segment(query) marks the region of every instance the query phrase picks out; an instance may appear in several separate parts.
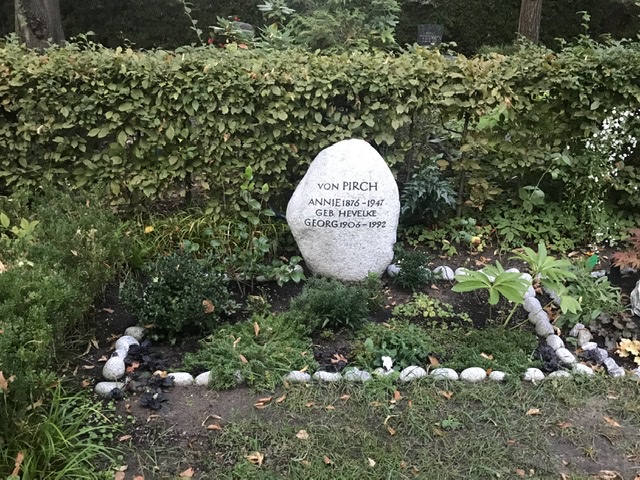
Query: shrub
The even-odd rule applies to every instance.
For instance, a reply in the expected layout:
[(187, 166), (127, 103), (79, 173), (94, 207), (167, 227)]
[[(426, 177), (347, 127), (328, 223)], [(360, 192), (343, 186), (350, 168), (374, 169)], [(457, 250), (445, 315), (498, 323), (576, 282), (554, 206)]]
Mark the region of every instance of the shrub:
[(393, 278), (393, 282), (401, 288), (409, 289), (414, 291), (419, 290), (432, 283), (437, 276), (426, 266), (431, 258), (427, 253), (416, 251), (410, 251), (406, 250), (401, 247), (396, 247), (395, 263), (400, 269), (399, 273)]
[(217, 258), (212, 255), (202, 259), (196, 259), (192, 253), (182, 250), (170, 255), (161, 257), (144, 269), (145, 281), (133, 279), (126, 281), (122, 293), (122, 300), (140, 322), (152, 325), (153, 336), (165, 338), (175, 342), (178, 336), (185, 333), (203, 333), (210, 332), (218, 326), (223, 317), (232, 313), (236, 306), (231, 297), (222, 275), (216, 271)]
[(304, 313), (313, 329), (317, 327), (323, 328), (327, 327), (333, 329), (348, 328), (353, 329), (361, 325), (368, 317), (371, 312), (380, 306), (380, 283), (373, 281), (363, 284), (346, 285), (335, 279), (315, 277), (309, 280), (299, 295), (292, 300), (290, 308), (292, 312)]
[(316, 365), (311, 349), (310, 329), (302, 313), (286, 312), (276, 315), (268, 313), (255, 315), (249, 320), (233, 325), (225, 326), (201, 341), (201, 348), (195, 353), (190, 353), (185, 356), (184, 369), (195, 371), (211, 370), (216, 373), (211, 376), (211, 387), (217, 389), (226, 389), (235, 386), (239, 382), (238, 373), (250, 386), (260, 389), (272, 389), (279, 384), (282, 376), (292, 370), (300, 370), (306, 367), (313, 371)]
[(436, 165), (429, 164), (419, 169), (404, 187), (401, 198), (401, 220), (405, 223), (416, 223), (431, 224), (453, 210), (456, 196), (452, 183), (443, 177), (442, 173)]
[(431, 338), (425, 329), (404, 320), (392, 320), (385, 324), (370, 323), (365, 326), (358, 332), (355, 350), (355, 360), (359, 365), (369, 368), (383, 367), (381, 356), (389, 356), (393, 361), (393, 369), (399, 370), (412, 365), (424, 365), (428, 360), (428, 355), (439, 351), (439, 346)]

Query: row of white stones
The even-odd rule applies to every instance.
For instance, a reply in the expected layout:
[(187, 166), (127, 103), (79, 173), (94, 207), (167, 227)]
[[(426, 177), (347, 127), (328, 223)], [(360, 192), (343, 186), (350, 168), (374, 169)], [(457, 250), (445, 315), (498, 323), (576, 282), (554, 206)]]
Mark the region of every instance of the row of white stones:
[[(459, 373), (449, 368), (436, 368), (428, 372), (420, 366), (408, 366), (400, 372), (378, 368), (372, 374), (367, 371), (356, 368), (347, 369), (344, 374), (337, 372), (317, 371), (312, 375), (306, 372), (293, 370), (282, 378), (291, 383), (307, 383), (313, 380), (324, 382), (366, 382), (372, 380), (374, 375), (379, 377), (397, 374), (399, 382), (408, 382), (429, 376), (438, 379), (460, 380), (472, 383), (478, 383), (488, 378), (494, 381), (503, 381), (507, 374), (501, 371), (493, 371), (488, 375), (484, 369), (479, 367), (470, 367)], [(536, 296), (535, 290), (530, 286), (524, 296), (523, 308), (527, 311), (529, 320), (534, 326), (537, 335), (545, 339), (546, 343), (555, 351), (561, 365), (567, 369), (552, 372), (545, 377), (544, 373), (536, 368), (528, 368), (521, 379), (528, 382), (538, 382), (547, 378), (570, 377), (574, 375), (594, 375), (594, 371), (589, 367), (578, 362), (575, 356), (565, 346), (563, 341), (555, 332), (554, 328)], [(127, 380), (119, 381), (126, 373), (125, 361), (130, 345), (139, 345), (139, 341), (144, 337), (145, 331), (142, 327), (134, 326), (125, 330), (124, 335), (116, 341), (115, 350), (103, 368), (103, 376), (107, 381), (99, 382), (94, 389), (97, 394), (108, 398), (114, 388), (123, 389)], [(579, 347), (584, 351), (596, 349), (611, 377), (620, 377), (625, 375), (625, 371), (608, 354), (606, 350), (599, 347), (592, 339), (590, 332), (581, 324), (577, 324), (570, 332), (570, 336), (577, 337)], [(209, 384), (211, 372), (207, 371), (195, 377), (187, 372), (172, 372), (167, 375), (173, 378), (175, 386), (187, 386), (192, 385), (205, 386)], [(455, 275), (465, 273), (467, 269), (459, 268), (454, 271), (449, 267), (443, 266), (433, 270), (445, 280), (453, 280)], [(531, 283), (532, 278), (528, 273), (522, 273), (522, 278)], [(398, 273), (399, 268), (391, 264), (394, 275)], [(238, 383), (242, 382), (242, 376), (237, 372)], [(640, 377), (640, 368), (633, 372)], [(520, 273), (517, 268), (506, 270)], [(557, 299), (550, 291), (552, 298)]]

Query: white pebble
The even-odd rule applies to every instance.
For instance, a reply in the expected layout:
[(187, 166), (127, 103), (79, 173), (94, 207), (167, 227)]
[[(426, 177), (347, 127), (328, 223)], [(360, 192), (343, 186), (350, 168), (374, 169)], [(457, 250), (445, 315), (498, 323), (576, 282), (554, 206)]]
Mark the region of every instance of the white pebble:
[(211, 371), (207, 371), (200, 374), (195, 377), (195, 384), (199, 386), (205, 386), (205, 387), (209, 385), (211, 375)]
[(479, 367), (471, 367), (464, 370), (460, 373), (460, 379), (472, 383), (477, 383), (483, 381), (487, 376), (486, 371)]
[(427, 377), (427, 373), (424, 368), (417, 366), (408, 366), (400, 372), (399, 380), (403, 382), (409, 382), (419, 378)]
[(355, 367), (353, 369), (346, 372), (343, 377), (346, 381), (353, 382), (366, 382), (371, 380), (373, 378), (369, 372), (360, 370)]
[(108, 380), (117, 380), (124, 376), (126, 368), (124, 361), (124, 359), (118, 356), (109, 358), (103, 367), (102, 372), (103, 377)]
[(520, 279), (521, 278), (526, 281), (526, 282), (531, 283), (533, 279), (532, 280), (532, 276), (528, 273), (523, 273), (520, 275)]
[(593, 339), (593, 336), (590, 331), (585, 328), (579, 331), (577, 337), (578, 342), (577, 342), (579, 346), (581, 346), (589, 342)]
[(616, 378), (622, 377), (625, 376), (625, 372), (624, 368), (620, 367), (614, 369), (608, 370), (608, 373), (611, 377)]
[(573, 373), (577, 375), (584, 375), (591, 376), (595, 375), (595, 372), (589, 367), (583, 364), (579, 363), (577, 363), (573, 368)]
[(548, 321), (549, 319), (548, 315), (547, 314), (544, 310), (538, 310), (537, 312), (533, 312), (528, 314), (528, 318), (530, 323), (534, 325), (542, 321)]
[(383, 377), (391, 375), (395, 373), (397, 373), (392, 369), (388, 370), (384, 368), (381, 367), (377, 367), (373, 372), (374, 375), (378, 377)]
[(549, 378), (572, 378), (572, 377), (571, 373), (565, 370), (559, 370), (552, 372), (546, 377)]
[(595, 342), (590, 341), (582, 345), (581, 346), (582, 350), (586, 351), (591, 350), (598, 348), (598, 344)]
[(533, 297), (525, 297), (523, 304), (523, 308), (530, 314), (534, 314), (542, 310), (542, 307), (540, 302), (537, 298)]
[(558, 348), (555, 352), (560, 362), (565, 366), (573, 366), (576, 362), (576, 358), (568, 349), (564, 348)]
[(390, 264), (387, 268), (386, 270), (387, 274), (391, 277), (393, 277), (397, 276), (400, 272), (400, 267), (394, 264)]
[(194, 378), (190, 373), (186, 372), (174, 372), (168, 374), (168, 377), (172, 377), (174, 381), (174, 386), (188, 386), (194, 384)]
[(511, 268), (510, 268), (506, 270), (505, 271), (505, 272), (516, 273), (520, 273), (519, 269), (514, 267), (513, 267)]
[(112, 353), (111, 357), (118, 357), (124, 360), (126, 357), (128, 353), (128, 349), (117, 349)]
[(461, 267), (459, 267), (454, 271), (454, 275), (462, 275), (467, 276), (469, 270), (465, 268)]
[(578, 323), (570, 330), (569, 335), (569, 336), (576, 337), (578, 336), (579, 331), (585, 329), (585, 327), (583, 324), (579, 323)]
[(536, 296), (536, 292), (532, 285), (527, 288), (527, 290), (524, 295), (524, 298), (535, 298)]
[(126, 329), (124, 333), (125, 336), (130, 336), (134, 338), (139, 341), (142, 341), (145, 335), (146, 331), (144, 327), (138, 326), (131, 326)]
[(456, 371), (450, 368), (437, 368), (431, 371), (430, 376), (437, 378), (452, 380), (458, 380), (459, 377)]
[(499, 382), (503, 381), (506, 377), (506, 373), (501, 371), (492, 371), (489, 375), (488, 379)]
[(544, 378), (544, 374), (540, 369), (534, 368), (528, 368), (524, 374), (523, 376), (523, 380), (529, 382), (536, 383), (534, 382), (542, 381)]
[(94, 392), (98, 395), (105, 398), (110, 398), (111, 391), (116, 388), (120, 389), (124, 388), (125, 384), (121, 382), (99, 382), (94, 388)]
[(440, 275), (443, 280), (447, 280), (450, 281), (454, 280), (455, 273), (454, 272), (450, 267), (446, 266), (437, 266), (433, 271), (433, 273), (438, 274)]
[(124, 335), (117, 340), (115, 344), (115, 349), (118, 350), (124, 349), (128, 351), (129, 347), (132, 345), (139, 345), (139, 341), (135, 338), (131, 336), (127, 335)]
[(547, 345), (553, 349), (555, 351), (559, 349), (564, 348), (565, 346), (563, 340), (557, 335), (553, 334), (546, 337), (546, 341)]
[(292, 383), (307, 383), (311, 381), (311, 375), (305, 372), (297, 371), (290, 371), (283, 379)]
[(338, 382), (342, 380), (342, 375), (338, 372), (317, 371), (313, 376), (314, 379), (325, 382)]
[(555, 333), (553, 327), (549, 321), (547, 320), (543, 320), (545, 321), (538, 321), (535, 326), (535, 330), (537, 335), (544, 338)]
[(596, 270), (598, 271), (594, 271), (590, 272), (590, 276), (594, 278), (600, 278), (605, 276), (606, 275), (606, 271), (604, 270)]

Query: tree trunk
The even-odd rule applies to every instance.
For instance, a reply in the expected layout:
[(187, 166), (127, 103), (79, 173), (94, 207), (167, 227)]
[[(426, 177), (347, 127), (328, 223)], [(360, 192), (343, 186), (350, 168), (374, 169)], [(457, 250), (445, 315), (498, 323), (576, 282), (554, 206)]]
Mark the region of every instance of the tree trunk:
[(15, 25), (16, 33), (21, 41), (25, 43), (27, 47), (42, 50), (54, 44), (64, 45), (64, 33), (62, 27), (59, 0), (15, 0)]
[(542, 0), (522, 0), (521, 3), (518, 32), (519, 35), (527, 38), (534, 43), (538, 43), (539, 39), (540, 28), (542, 7)]

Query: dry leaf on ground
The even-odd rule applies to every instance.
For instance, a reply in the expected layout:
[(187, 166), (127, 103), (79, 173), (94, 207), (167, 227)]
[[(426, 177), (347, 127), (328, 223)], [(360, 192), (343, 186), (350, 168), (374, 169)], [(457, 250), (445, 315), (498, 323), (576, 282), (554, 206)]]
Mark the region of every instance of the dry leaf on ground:
[(453, 394), (453, 392), (440, 390), (438, 393), (440, 395), (448, 400), (449, 400), (452, 398)]
[(307, 431), (305, 430), (301, 430), (295, 435), (298, 439), (303, 440), (307, 440), (309, 439), (309, 435)]
[(610, 425), (614, 427), (621, 427), (621, 425), (612, 418), (607, 416), (603, 416), (603, 419)]
[(275, 401), (275, 403), (279, 403), (283, 402), (286, 398), (286, 394), (285, 394), (280, 397), (278, 397)]
[(526, 415), (532, 416), (535, 415), (540, 415), (541, 413), (541, 411), (537, 408), (530, 408), (526, 413)]
[(208, 431), (209, 430), (218, 430), (218, 431), (222, 430), (222, 427), (220, 425), (216, 424), (211, 424), (207, 426)]
[(374, 468), (376, 464), (375, 460), (371, 459), (373, 458), (367, 458), (369, 467)]
[(189, 467), (189, 468), (179, 474), (179, 477), (184, 478), (192, 478), (194, 474), (194, 469), (191, 467)]
[(14, 468), (12, 472), (11, 476), (19, 477), (21, 467), (24, 460), (24, 455), (22, 451), (20, 451), (16, 456), (16, 458), (14, 464)]
[(329, 457), (325, 455), (323, 458), (323, 463), (324, 461), (325, 465), (329, 465), (333, 464), (333, 462)]
[(131, 439), (133, 437), (130, 435), (124, 435), (118, 438), (119, 443), (120, 442), (123, 442)]
[(250, 462), (255, 465), (260, 466), (262, 465), (264, 459), (264, 455), (262, 453), (258, 452), (254, 452), (251, 454), (246, 456), (245, 458)]
[(256, 322), (254, 322), (253, 326), (255, 335), (256, 337), (258, 336), (260, 331), (260, 327), (258, 323)]
[(125, 480), (126, 476), (125, 477), (125, 472), (119, 471), (114, 473), (114, 480)]

